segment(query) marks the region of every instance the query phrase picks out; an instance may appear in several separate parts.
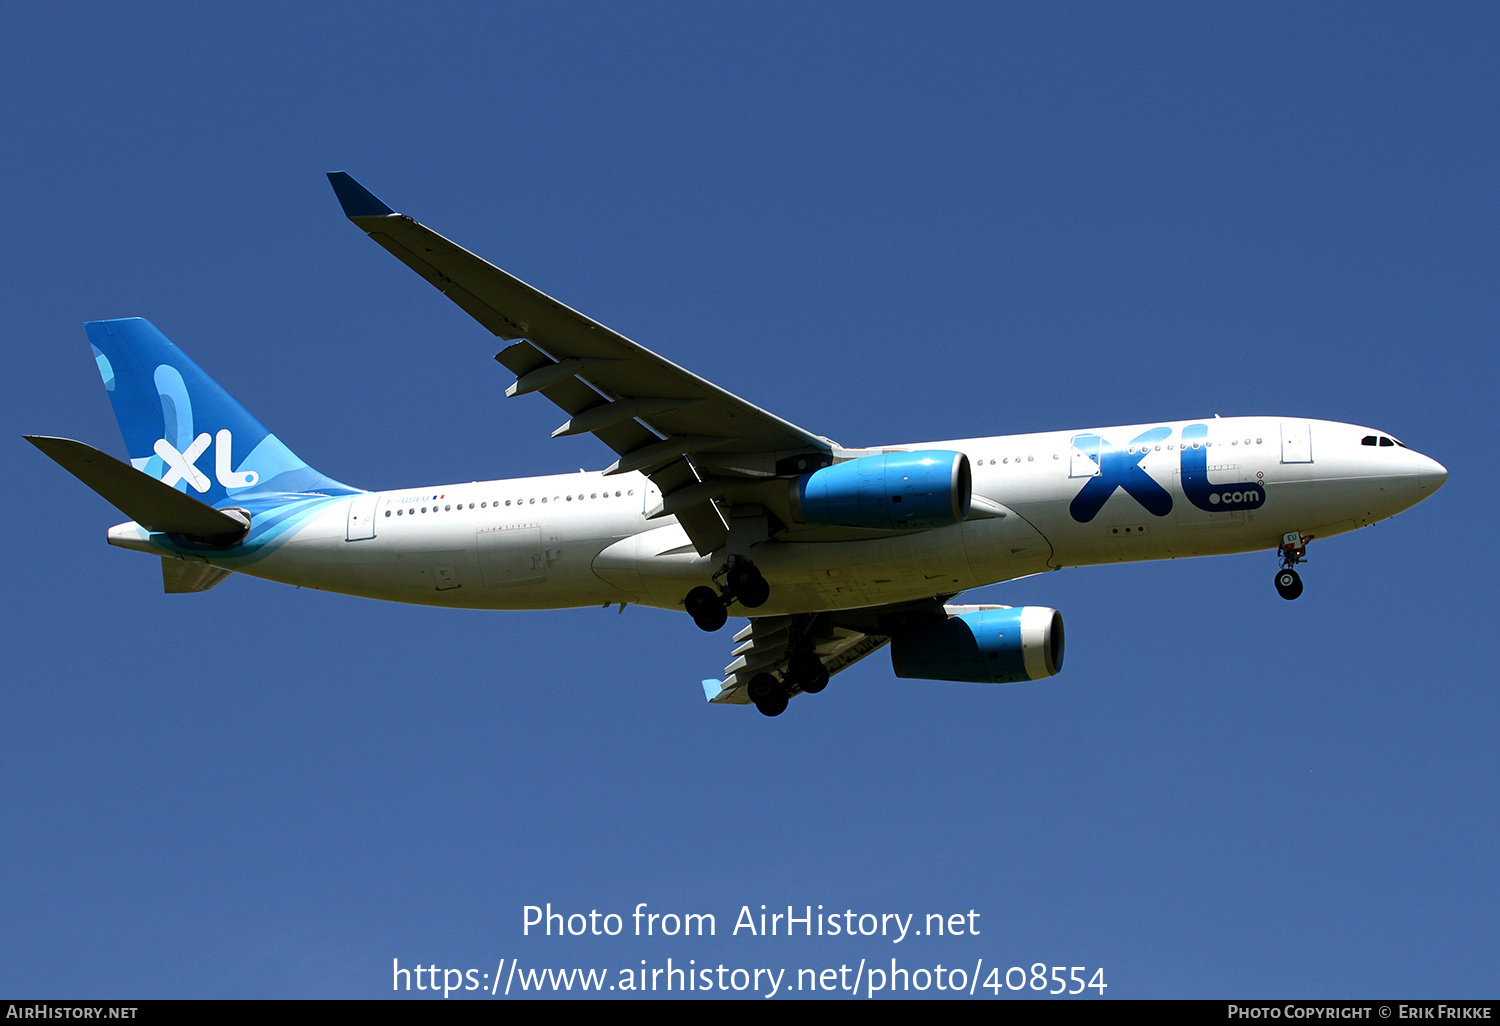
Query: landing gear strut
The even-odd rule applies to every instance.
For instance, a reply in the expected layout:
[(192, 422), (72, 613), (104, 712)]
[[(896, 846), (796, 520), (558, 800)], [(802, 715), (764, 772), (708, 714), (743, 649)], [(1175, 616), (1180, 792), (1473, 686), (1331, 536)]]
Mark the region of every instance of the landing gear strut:
[(729, 604), (736, 601), (748, 609), (759, 608), (769, 599), (770, 587), (754, 563), (741, 557), (735, 557), (712, 577), (719, 589), (706, 586), (694, 587), (685, 598), (683, 604), (699, 628), (708, 632), (718, 631), (727, 621)]
[(827, 687), (829, 680), (829, 671), (804, 637), (796, 637), (793, 642), (792, 651), (785, 670), (779, 677), (772, 673), (761, 673), (752, 677), (747, 687), (747, 693), (760, 712), (768, 716), (776, 716), (785, 710), (790, 696), (797, 690), (810, 694), (819, 693)]
[(1298, 532), (1292, 532), (1284, 536), (1279, 550), (1282, 560), (1282, 568), (1276, 573), (1275, 586), (1278, 593), (1283, 599), (1294, 600), (1302, 594), (1304, 585), (1294, 566), (1304, 560), (1306, 555), (1306, 538)]

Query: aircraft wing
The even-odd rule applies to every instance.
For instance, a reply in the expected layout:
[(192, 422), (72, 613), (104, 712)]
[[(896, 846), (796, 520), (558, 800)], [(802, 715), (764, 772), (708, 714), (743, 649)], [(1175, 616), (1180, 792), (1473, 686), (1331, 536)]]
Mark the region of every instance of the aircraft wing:
[(733, 637), (738, 646), (732, 651), (733, 660), (724, 668), (725, 678), (702, 680), (707, 701), (722, 704), (752, 704), (747, 689), (750, 680), (759, 673), (783, 674), (794, 640), (811, 647), (832, 676), (885, 646), (894, 634), (923, 624), (966, 613), (1008, 607), (996, 605), (949, 605), (945, 601), (953, 596), (937, 596), (930, 599), (849, 610), (807, 614), (756, 617)]
[[(775, 672), (785, 665), (796, 621), (807, 616), (759, 616), (733, 637), (738, 646), (731, 653), (734, 658), (724, 669), (724, 680), (707, 679), (702, 682), (708, 702), (728, 704), (751, 704), (747, 686), (751, 678), (762, 672)], [(887, 644), (890, 637), (830, 625), (817, 636), (813, 649), (832, 676)]]
[(343, 171), (328, 176), (347, 217), (499, 338), (515, 342), (495, 358), (518, 376), (506, 395), (539, 392), (569, 414), (553, 436), (593, 433), (621, 457), (605, 473), (639, 471), (648, 474), (663, 494), (663, 506), (654, 516), (676, 515), (700, 554), (724, 544), (728, 524), (718, 502), (725, 477), (775, 477), (812, 455), (824, 466), (831, 452), (831, 443), (727, 392), (559, 302), (386, 205)]

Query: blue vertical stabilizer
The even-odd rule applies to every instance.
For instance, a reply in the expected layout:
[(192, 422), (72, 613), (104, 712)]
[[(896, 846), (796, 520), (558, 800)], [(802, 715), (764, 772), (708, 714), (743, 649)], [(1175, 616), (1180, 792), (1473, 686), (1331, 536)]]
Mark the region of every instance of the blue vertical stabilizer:
[(152, 324), (141, 317), (89, 322), (85, 329), (123, 436), (132, 466), (214, 507), (232, 505), (289, 493), (350, 494), (359, 491), (316, 472), (292, 452)]

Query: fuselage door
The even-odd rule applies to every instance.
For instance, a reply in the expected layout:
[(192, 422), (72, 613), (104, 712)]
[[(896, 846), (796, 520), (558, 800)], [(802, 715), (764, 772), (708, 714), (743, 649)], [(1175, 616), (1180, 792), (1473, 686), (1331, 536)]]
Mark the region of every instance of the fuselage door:
[(481, 527), (477, 529), (477, 546), (482, 582), (487, 589), (513, 584), (544, 580), (546, 576), (546, 560), (543, 553), (540, 527), (534, 524)]
[(1100, 452), (1101, 439), (1099, 435), (1085, 433), (1073, 436), (1071, 447), (1070, 478), (1083, 478), (1101, 475)]
[(1313, 463), (1313, 458), (1311, 450), (1310, 425), (1305, 421), (1281, 421), (1282, 451), (1281, 462), (1284, 464)]
[(365, 493), (354, 497), (349, 504), (348, 514), (346, 540), (351, 541), (371, 539), (375, 537), (375, 528), (376, 508), (379, 498), (378, 493)]

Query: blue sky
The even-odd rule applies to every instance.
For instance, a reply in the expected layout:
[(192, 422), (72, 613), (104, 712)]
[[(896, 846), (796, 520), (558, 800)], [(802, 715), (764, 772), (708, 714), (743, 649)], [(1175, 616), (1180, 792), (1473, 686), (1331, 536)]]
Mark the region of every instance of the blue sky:
[[(9, 236), (0, 291), (11, 328), (0, 453), (9, 493), (0, 815), (0, 994), (42, 996), (386, 996), (392, 959), (443, 968), (700, 965), (818, 969), (857, 963), (1103, 966), (1109, 997), (1494, 997), (1498, 928), (1494, 473), (1473, 447), (1495, 433), (1497, 15), (1489, 5), (447, 5), (436, 13), (389, 5), (61, 5), (0, 15)], [(592, 438), (549, 440), (560, 414), (537, 396), (505, 401), (496, 340), (344, 221), (322, 173), (345, 168), (393, 205), (626, 335), (807, 429), (856, 445), (1239, 414), (1287, 414), (1376, 425), (1446, 464), (1452, 479), (1438, 496), (1388, 523), (1312, 546), (1302, 600), (1276, 598), (1273, 554), (1064, 571), (970, 594), (981, 600), (1056, 606), (1068, 621), (1068, 664), (1052, 681), (996, 688), (896, 680), (882, 653), (770, 722), (749, 709), (705, 707), (698, 682), (725, 663), (729, 641), (661, 610), (464, 613), (386, 605), (237, 578), (204, 595), (162, 596), (157, 561), (104, 544), (117, 514), (19, 438), (60, 433), (124, 454), (81, 329), (85, 319), (148, 316), (314, 467), (362, 488), (399, 487), (604, 467), (613, 457)], [(727, 935), (741, 905), (884, 913), (980, 912), (978, 937), (791, 939)], [(522, 937), (523, 905), (716, 914), (720, 935), (703, 939)]]

